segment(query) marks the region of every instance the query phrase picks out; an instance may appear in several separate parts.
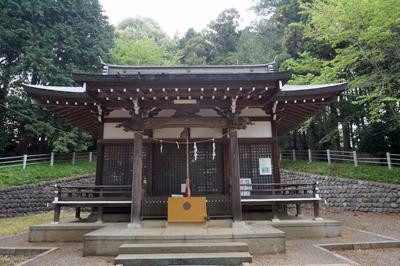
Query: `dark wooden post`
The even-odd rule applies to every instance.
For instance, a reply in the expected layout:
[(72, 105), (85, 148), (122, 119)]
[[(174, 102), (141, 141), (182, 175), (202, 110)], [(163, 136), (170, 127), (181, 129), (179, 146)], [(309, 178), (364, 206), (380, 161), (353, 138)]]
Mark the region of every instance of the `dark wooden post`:
[(104, 123), (100, 123), (98, 132), (97, 145), (96, 167), (96, 172), (95, 185), (102, 185), (102, 173), (103, 169), (104, 153), (104, 144), (100, 142), (103, 140)]
[[(60, 220), (61, 205), (57, 204), (55, 204), (54, 212), (54, 216), (53, 221), (54, 223), (58, 223)], [(60, 201), (61, 199), (62, 194), (62, 190), (61, 186), (57, 185), (55, 185), (56, 190), (57, 188), (57, 193), (55, 201)]]
[(133, 167), (132, 190), (132, 197), (131, 212), (130, 225), (127, 226), (131, 228), (136, 228), (140, 227), (141, 218), (140, 220), (142, 197), (142, 174), (143, 156), (142, 152), (143, 146), (143, 136), (135, 131), (134, 138), (134, 150)]
[(75, 218), (77, 219), (81, 219), (81, 215), (80, 217), (81, 211), (81, 207), (76, 207), (75, 210)]
[(230, 154), (229, 158), (230, 162), (230, 166), (231, 200), (232, 206), (233, 222), (240, 222), (242, 219), (241, 197), (240, 192), (240, 171), (239, 152), (238, 139), (236, 130), (234, 130), (229, 133)]
[(276, 121), (272, 120), (271, 122), (272, 138), (272, 157), (273, 169), (274, 183), (281, 183), (280, 172), (279, 150), (278, 142), (277, 125)]

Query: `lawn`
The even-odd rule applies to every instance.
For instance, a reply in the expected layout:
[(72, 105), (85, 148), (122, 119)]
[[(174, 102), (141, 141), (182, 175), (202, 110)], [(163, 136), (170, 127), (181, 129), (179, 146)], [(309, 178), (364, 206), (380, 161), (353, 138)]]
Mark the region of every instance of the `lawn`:
[[(24, 216), (8, 218), (0, 218), (0, 237), (18, 234), (23, 232), (27, 232), (29, 230), (29, 226), (33, 225), (49, 223), (53, 221), (53, 211), (45, 212), (41, 213), (31, 214)], [(62, 211), (60, 219), (62, 221), (69, 221), (74, 219), (74, 211)]]
[(38, 183), (42, 181), (50, 180), (55, 179), (62, 177), (74, 176), (75, 175), (91, 173), (95, 172), (96, 162), (94, 161), (91, 162), (87, 161), (77, 161), (75, 165), (73, 165), (69, 162), (56, 162), (52, 168), (47, 164), (40, 164), (28, 165), (26, 169), (22, 171), (21, 166), (9, 167), (0, 168), (0, 187), (7, 187), (25, 184), (31, 184)]
[(381, 182), (397, 184), (400, 184), (400, 167), (393, 167), (391, 171), (385, 166), (381, 166), (366, 164), (360, 164), (355, 168), (353, 164), (343, 163), (333, 163), (330, 165), (326, 162), (314, 162), (310, 163), (307, 161), (300, 161), (283, 160), (281, 163), (281, 168), (287, 170), (303, 172), (307, 172), (311, 173), (324, 175), (329, 176), (335, 176), (347, 178)]

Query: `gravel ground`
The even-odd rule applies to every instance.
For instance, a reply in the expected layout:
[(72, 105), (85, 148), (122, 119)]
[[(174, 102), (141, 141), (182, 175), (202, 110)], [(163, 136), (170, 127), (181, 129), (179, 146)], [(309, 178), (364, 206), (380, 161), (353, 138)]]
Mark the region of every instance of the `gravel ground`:
[(390, 248), (386, 249), (362, 250), (342, 251), (338, 251), (337, 253), (350, 259), (362, 265), (369, 266), (373, 266), (377, 265), (384, 266), (396, 266), (400, 265), (400, 248)]
[(4, 246), (11, 247), (15, 246), (24, 247), (38, 246), (41, 247), (58, 247), (59, 249), (49, 253), (48, 255), (42, 256), (25, 265), (34, 266), (68, 266), (74, 265), (90, 266), (88, 265), (108, 266), (113, 265), (114, 259), (113, 257), (94, 257), (96, 256), (84, 257), (82, 256), (83, 252), (83, 243), (72, 242), (68, 243), (31, 243), (27, 241), (28, 233), (25, 233), (7, 238), (0, 239), (0, 246)]
[[(310, 265), (314, 264), (337, 265), (342, 265), (349, 264), (349, 261), (344, 260), (337, 256), (332, 252), (328, 252), (317, 247), (318, 244), (326, 243), (375, 241), (390, 240), (390, 238), (396, 238), (400, 239), (400, 214), (387, 214), (352, 212), (338, 212), (326, 210), (322, 210), (322, 217), (341, 221), (343, 226), (342, 231), (342, 236), (337, 238), (309, 239), (288, 239), (286, 253), (282, 254), (258, 256), (254, 256), (252, 265)], [(59, 247), (59, 249), (37, 259), (27, 265), (63, 265), (67, 266), (74, 265), (113, 265), (113, 257), (82, 257), (83, 243), (31, 243), (27, 242), (27, 234), (22, 234), (5, 239), (0, 239), (0, 246), (36, 246)], [(375, 249), (373, 250), (364, 250), (342, 251), (336, 253), (362, 265), (400, 265), (400, 249)], [(303, 211), (306, 215), (311, 213), (310, 208)]]
[(385, 235), (395, 238), (400, 239), (400, 214), (373, 213), (357, 212), (351, 212), (323, 211), (322, 216), (328, 218), (341, 221), (343, 226), (353, 227), (358, 229)]
[[(273, 255), (254, 256), (252, 265), (324, 265), (332, 265), (348, 263), (347, 261), (335, 256), (333, 252), (330, 252), (317, 247), (318, 244), (337, 243), (380, 241), (388, 240), (387, 238), (375, 234), (371, 234), (351, 228), (345, 227), (342, 230), (342, 236), (333, 238), (295, 239), (286, 239), (286, 253)], [(375, 259), (376, 264), (371, 265), (380, 265)], [(342, 255), (351, 259), (353, 259), (349, 256)]]
[[(321, 209), (321, 216), (330, 219), (342, 221), (342, 236), (337, 238), (309, 239), (287, 239), (286, 244), (286, 253), (282, 254), (258, 256), (254, 256), (252, 265), (319, 265), (324, 264), (329, 265), (342, 264), (349, 264), (349, 262), (338, 257), (332, 252), (326, 252), (315, 245), (326, 243), (342, 243), (357, 242), (380, 241), (396, 239), (400, 239), (400, 214), (371, 213), (342, 211), (336, 211)], [(349, 259), (362, 265), (396, 265), (400, 266), (400, 261), (398, 258), (400, 255), (400, 249), (374, 249), (370, 250), (356, 250), (335, 252), (339, 255)], [(303, 213), (307, 216), (312, 216), (312, 208), (304, 208)], [(289, 209), (289, 213), (293, 213), (293, 209)], [(396, 250), (398, 254), (396, 258)]]

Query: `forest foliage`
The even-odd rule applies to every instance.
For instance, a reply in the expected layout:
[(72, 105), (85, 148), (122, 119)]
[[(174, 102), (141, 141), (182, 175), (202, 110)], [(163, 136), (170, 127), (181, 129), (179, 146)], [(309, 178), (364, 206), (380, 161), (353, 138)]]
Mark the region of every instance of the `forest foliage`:
[(260, 64), (275, 61), (275, 70), (289, 70), (293, 72), (292, 84), (314, 84), (348, 82), (348, 90), (341, 95), (339, 101), (331, 104), (281, 139), (281, 146), (285, 148), (309, 149), (356, 149), (374, 154), (381, 154), (388, 151), (400, 154), (400, 16), (400, 0), (257, 0), (253, 2), (258, 19), (243, 29), (239, 26), (240, 15), (236, 9), (226, 9), (199, 32), (191, 28), (182, 36), (168, 36), (152, 18), (137, 17), (127, 18), (114, 27), (110, 25), (97, 0), (75, 1), (71, 0), (61, 1), (47, 0), (39, 1), (5, 0), (0, 3), (0, 105), (0, 153), (7, 154), (55, 150), (60, 152), (85, 150), (93, 143), (90, 136), (58, 119), (43, 109), (30, 104), (29, 99), (20, 88), (21, 83), (64, 85), (72, 85), (71, 73), (79, 71), (94, 72), (101, 68), (100, 58), (109, 63), (129, 65), (188, 65), (211, 64)]

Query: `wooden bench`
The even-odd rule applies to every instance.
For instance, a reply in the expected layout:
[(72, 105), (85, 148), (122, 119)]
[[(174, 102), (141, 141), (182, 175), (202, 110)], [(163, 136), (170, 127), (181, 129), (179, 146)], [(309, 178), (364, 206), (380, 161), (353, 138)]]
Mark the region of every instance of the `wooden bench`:
[(291, 183), (283, 184), (285, 183), (250, 184), (242, 185), (241, 190), (242, 194), (241, 199), (242, 205), (272, 205), (272, 220), (277, 221), (279, 220), (277, 216), (277, 205), (280, 204), (284, 205), (285, 207), (289, 204), (296, 204), (296, 215), (302, 217), (302, 204), (309, 203), (313, 203), (314, 213), (314, 220), (321, 220), (320, 215), (319, 203), (322, 199), (319, 197), (318, 193), (317, 182), (314, 183)]
[(54, 206), (54, 222), (59, 222), (61, 209), (63, 207), (70, 207), (75, 208), (75, 218), (80, 219), (81, 208), (89, 207), (93, 207), (97, 208), (98, 215), (97, 216), (97, 222), (103, 222), (103, 213), (104, 207), (123, 207), (130, 206), (132, 202), (131, 199), (131, 186), (62, 186), (56, 185), (56, 190), (55, 192), (57, 195), (52, 203)]

